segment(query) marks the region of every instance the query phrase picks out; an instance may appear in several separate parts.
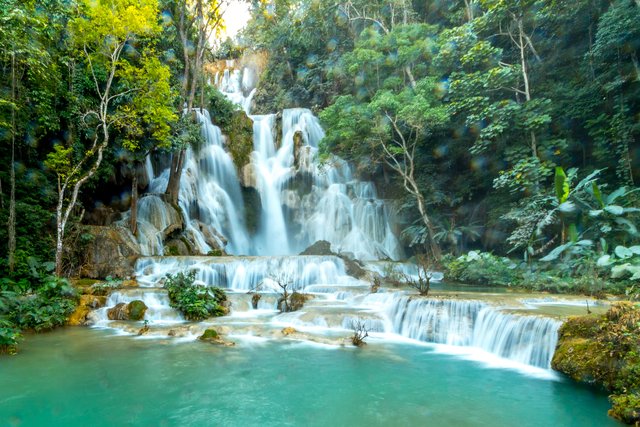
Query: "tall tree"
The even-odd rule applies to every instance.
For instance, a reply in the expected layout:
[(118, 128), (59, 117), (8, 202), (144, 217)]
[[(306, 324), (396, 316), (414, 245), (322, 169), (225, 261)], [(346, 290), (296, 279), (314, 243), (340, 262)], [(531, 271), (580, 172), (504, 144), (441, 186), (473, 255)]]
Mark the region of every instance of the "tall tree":
[(36, 78), (47, 79), (47, 67), (50, 61), (49, 54), (42, 44), (43, 35), (46, 25), (45, 20), (36, 13), (35, 2), (31, 1), (1, 0), (0, 5), (0, 60), (9, 70), (10, 89), (8, 98), (0, 98), (0, 107), (10, 109), (9, 122), (0, 124), (9, 128), (11, 150), (9, 165), (10, 177), (10, 193), (7, 240), (8, 248), (8, 263), (9, 271), (13, 272), (15, 267), (16, 233), (16, 145), (20, 127), (17, 117), (18, 110), (22, 103), (23, 82), (29, 73)]
[[(94, 90), (95, 103), (84, 107), (80, 118), (89, 138), (88, 147), (84, 147), (81, 153), (74, 156), (73, 146), (65, 147), (58, 144), (45, 163), (57, 174), (58, 188), (58, 200), (56, 208), (56, 275), (63, 274), (63, 246), (66, 227), (83, 185), (95, 175), (103, 160), (104, 154), (112, 139), (112, 127), (117, 126), (124, 128), (134, 125), (139, 118), (148, 123), (154, 123), (159, 138), (169, 138), (168, 124), (155, 121), (154, 108), (160, 111), (170, 108), (171, 97), (157, 104), (151, 104), (145, 112), (135, 110), (133, 100), (153, 90), (154, 86), (147, 86), (148, 80), (138, 78), (139, 76), (152, 75), (153, 71), (164, 67), (151, 55), (143, 55), (137, 66), (125, 58), (124, 51), (135, 41), (152, 36), (160, 31), (157, 0), (81, 0), (80, 14), (71, 24), (74, 44), (83, 57), (85, 67)], [(167, 118), (167, 113), (160, 113), (160, 117)]]
[[(217, 36), (223, 28), (223, 16), (224, 8), (229, 2), (225, 0), (177, 0), (171, 5), (174, 17), (173, 23), (180, 38), (184, 64), (180, 97), (184, 107), (186, 115), (190, 115), (194, 105), (197, 88), (205, 89), (202, 83), (204, 61), (205, 55), (212, 37)], [(177, 204), (179, 195), (181, 176), (186, 153), (186, 147), (181, 147), (172, 154), (172, 160), (166, 193), (172, 203)]]

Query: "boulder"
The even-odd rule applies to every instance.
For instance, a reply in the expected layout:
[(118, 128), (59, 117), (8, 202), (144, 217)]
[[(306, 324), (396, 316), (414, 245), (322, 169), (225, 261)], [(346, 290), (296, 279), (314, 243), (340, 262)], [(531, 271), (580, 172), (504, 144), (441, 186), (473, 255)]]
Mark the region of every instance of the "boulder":
[(207, 342), (213, 344), (221, 345), (226, 346), (234, 346), (236, 343), (226, 341), (222, 339), (222, 338), (215, 329), (210, 328), (205, 330), (201, 336), (197, 339), (203, 342)]
[(148, 307), (142, 302), (144, 301), (136, 300), (128, 304), (126, 303), (119, 303), (114, 307), (108, 309), (107, 314), (109, 320), (127, 320), (138, 321), (143, 319)]
[(560, 327), (558, 343), (552, 361), (552, 367), (577, 381), (598, 386), (609, 391), (612, 407), (609, 411), (609, 415), (629, 424), (639, 425), (640, 420), (640, 356), (637, 352), (640, 347), (640, 308), (629, 302), (620, 302), (613, 305), (605, 315), (590, 315), (570, 318)]
[(240, 184), (244, 187), (257, 189), (257, 177), (254, 164), (250, 160), (250, 162), (243, 166), (240, 170), (239, 176)]
[(128, 316), (129, 320), (138, 321), (143, 319), (146, 312), (148, 308), (144, 302), (140, 300), (135, 300), (128, 304)]
[(89, 234), (93, 237), (89, 243), (85, 253), (85, 258), (84, 263), (81, 269), (81, 276), (93, 279), (103, 279), (109, 276), (116, 278), (129, 278), (133, 276), (134, 272), (135, 263), (140, 254), (140, 250), (137, 242), (132, 234), (127, 228), (120, 226), (85, 226), (82, 232)]
[(328, 241), (320, 240), (317, 241), (300, 253), (300, 255), (328, 256), (334, 255), (333, 256), (337, 255), (331, 249), (331, 245)]
[(367, 272), (360, 264), (357, 260), (350, 258), (354, 255), (348, 253), (344, 254), (337, 254), (331, 250), (331, 243), (321, 240), (316, 242), (299, 254), (302, 255), (329, 256), (336, 256), (342, 259), (345, 264), (346, 273), (350, 276), (358, 278), (366, 278)]

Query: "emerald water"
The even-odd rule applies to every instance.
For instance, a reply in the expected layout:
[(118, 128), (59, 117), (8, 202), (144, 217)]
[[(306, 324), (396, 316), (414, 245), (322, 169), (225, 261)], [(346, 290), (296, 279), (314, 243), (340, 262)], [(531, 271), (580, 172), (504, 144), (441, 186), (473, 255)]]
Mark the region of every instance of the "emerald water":
[(364, 349), (321, 346), (292, 341), (238, 340), (235, 347), (223, 347), (197, 342), (181, 342), (169, 339), (144, 339), (114, 335), (108, 331), (80, 328), (68, 328), (48, 334), (27, 337), (18, 356), (4, 358), (0, 366), (0, 424), (12, 426), (110, 426), (115, 425), (182, 426), (223, 425), (227, 426), (317, 425), (380, 426), (421, 425), (444, 426), (606, 426), (619, 424), (606, 416), (608, 405), (606, 396), (560, 378), (540, 378), (518, 371), (488, 367), (482, 363), (440, 352), (437, 346), (373, 341)]

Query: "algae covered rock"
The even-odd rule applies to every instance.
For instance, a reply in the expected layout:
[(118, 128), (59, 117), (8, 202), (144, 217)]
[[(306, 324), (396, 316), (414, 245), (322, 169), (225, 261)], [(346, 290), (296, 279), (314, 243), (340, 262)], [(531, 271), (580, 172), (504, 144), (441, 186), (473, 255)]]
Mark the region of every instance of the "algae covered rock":
[(129, 320), (138, 321), (143, 319), (147, 309), (147, 307), (144, 302), (139, 300), (135, 300), (130, 303), (119, 303), (114, 307), (110, 308), (107, 312), (108, 320)]
[(235, 343), (223, 340), (219, 333), (213, 328), (207, 328), (199, 338), (197, 339), (203, 342), (207, 342), (212, 344), (216, 344), (226, 346), (234, 346)]
[(603, 387), (611, 393), (610, 400), (613, 405), (609, 415), (629, 424), (640, 423), (640, 307), (636, 304), (625, 302), (614, 304), (604, 316), (593, 315), (573, 317), (563, 324), (559, 331), (559, 340), (552, 362), (552, 367), (578, 381)]
[(96, 309), (104, 306), (106, 301), (106, 297), (102, 296), (90, 295), (81, 295), (77, 306), (75, 310), (69, 317), (67, 321), (67, 325), (72, 326), (79, 326), (87, 324), (87, 316), (92, 309)]
[(144, 302), (139, 300), (135, 300), (128, 304), (128, 314), (129, 320), (139, 321), (143, 319), (145, 314), (147, 310), (147, 306)]

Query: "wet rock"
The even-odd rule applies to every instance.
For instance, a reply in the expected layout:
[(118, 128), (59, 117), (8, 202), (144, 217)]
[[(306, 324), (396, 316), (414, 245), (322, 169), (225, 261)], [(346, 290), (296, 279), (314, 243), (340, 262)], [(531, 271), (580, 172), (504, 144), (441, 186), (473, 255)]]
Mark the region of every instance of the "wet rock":
[(336, 255), (331, 249), (331, 244), (327, 241), (319, 240), (304, 250), (300, 255), (304, 255), (325, 256)]
[(252, 296), (251, 301), (253, 309), (257, 309), (258, 308), (258, 304), (261, 298), (261, 294), (257, 293), (254, 293)]
[(301, 199), (297, 192), (290, 190), (286, 190), (282, 192), (282, 204), (288, 208), (292, 210), (296, 210), (300, 208)]
[(340, 258), (344, 261), (347, 274), (350, 276), (358, 278), (363, 278), (367, 276), (367, 272), (360, 264), (357, 260), (350, 258), (350, 256), (353, 257), (353, 254), (338, 254), (332, 251), (331, 244), (327, 241), (321, 240), (316, 242), (299, 254), (302, 255), (329, 256), (336, 256)]
[(121, 215), (119, 211), (116, 210), (109, 206), (98, 206), (84, 216), (83, 220), (86, 224), (100, 226), (110, 226), (115, 222), (120, 219)]
[(283, 335), (288, 336), (294, 334), (298, 332), (295, 328), (291, 327), (286, 327), (281, 331)]
[(81, 276), (93, 279), (103, 279), (109, 276), (116, 278), (128, 278), (134, 275), (135, 262), (140, 255), (139, 247), (134, 237), (127, 228), (119, 226), (101, 227), (103, 226), (85, 226), (83, 232), (89, 234), (93, 237), (85, 251), (85, 258), (81, 272)]
[(202, 335), (198, 339), (201, 341), (219, 345), (228, 346), (234, 346), (236, 343), (226, 341), (222, 339), (222, 338), (215, 329), (209, 328), (204, 331)]
[(79, 304), (76, 308), (74, 312), (71, 314), (67, 320), (67, 326), (80, 326), (85, 325), (87, 320), (87, 316), (91, 310), (88, 306)]
[(257, 176), (254, 165), (251, 161), (243, 166), (240, 170), (239, 178), (241, 186), (248, 188), (252, 188), (257, 189)]
[(577, 381), (602, 387), (612, 393), (610, 399), (612, 406), (609, 415), (629, 424), (640, 424), (640, 356), (638, 350), (640, 346), (640, 308), (631, 303), (622, 302), (613, 305), (604, 316), (592, 314), (587, 316), (571, 317), (559, 328), (559, 338), (552, 362), (552, 367)]
[(128, 314), (129, 320), (139, 321), (143, 319), (146, 312), (148, 308), (144, 302), (139, 300), (135, 300), (128, 304)]
[(114, 307), (107, 310), (107, 316), (109, 320), (129, 320), (138, 321), (143, 319), (146, 312), (147, 308), (143, 301), (135, 300), (128, 304), (126, 303), (119, 303)]

